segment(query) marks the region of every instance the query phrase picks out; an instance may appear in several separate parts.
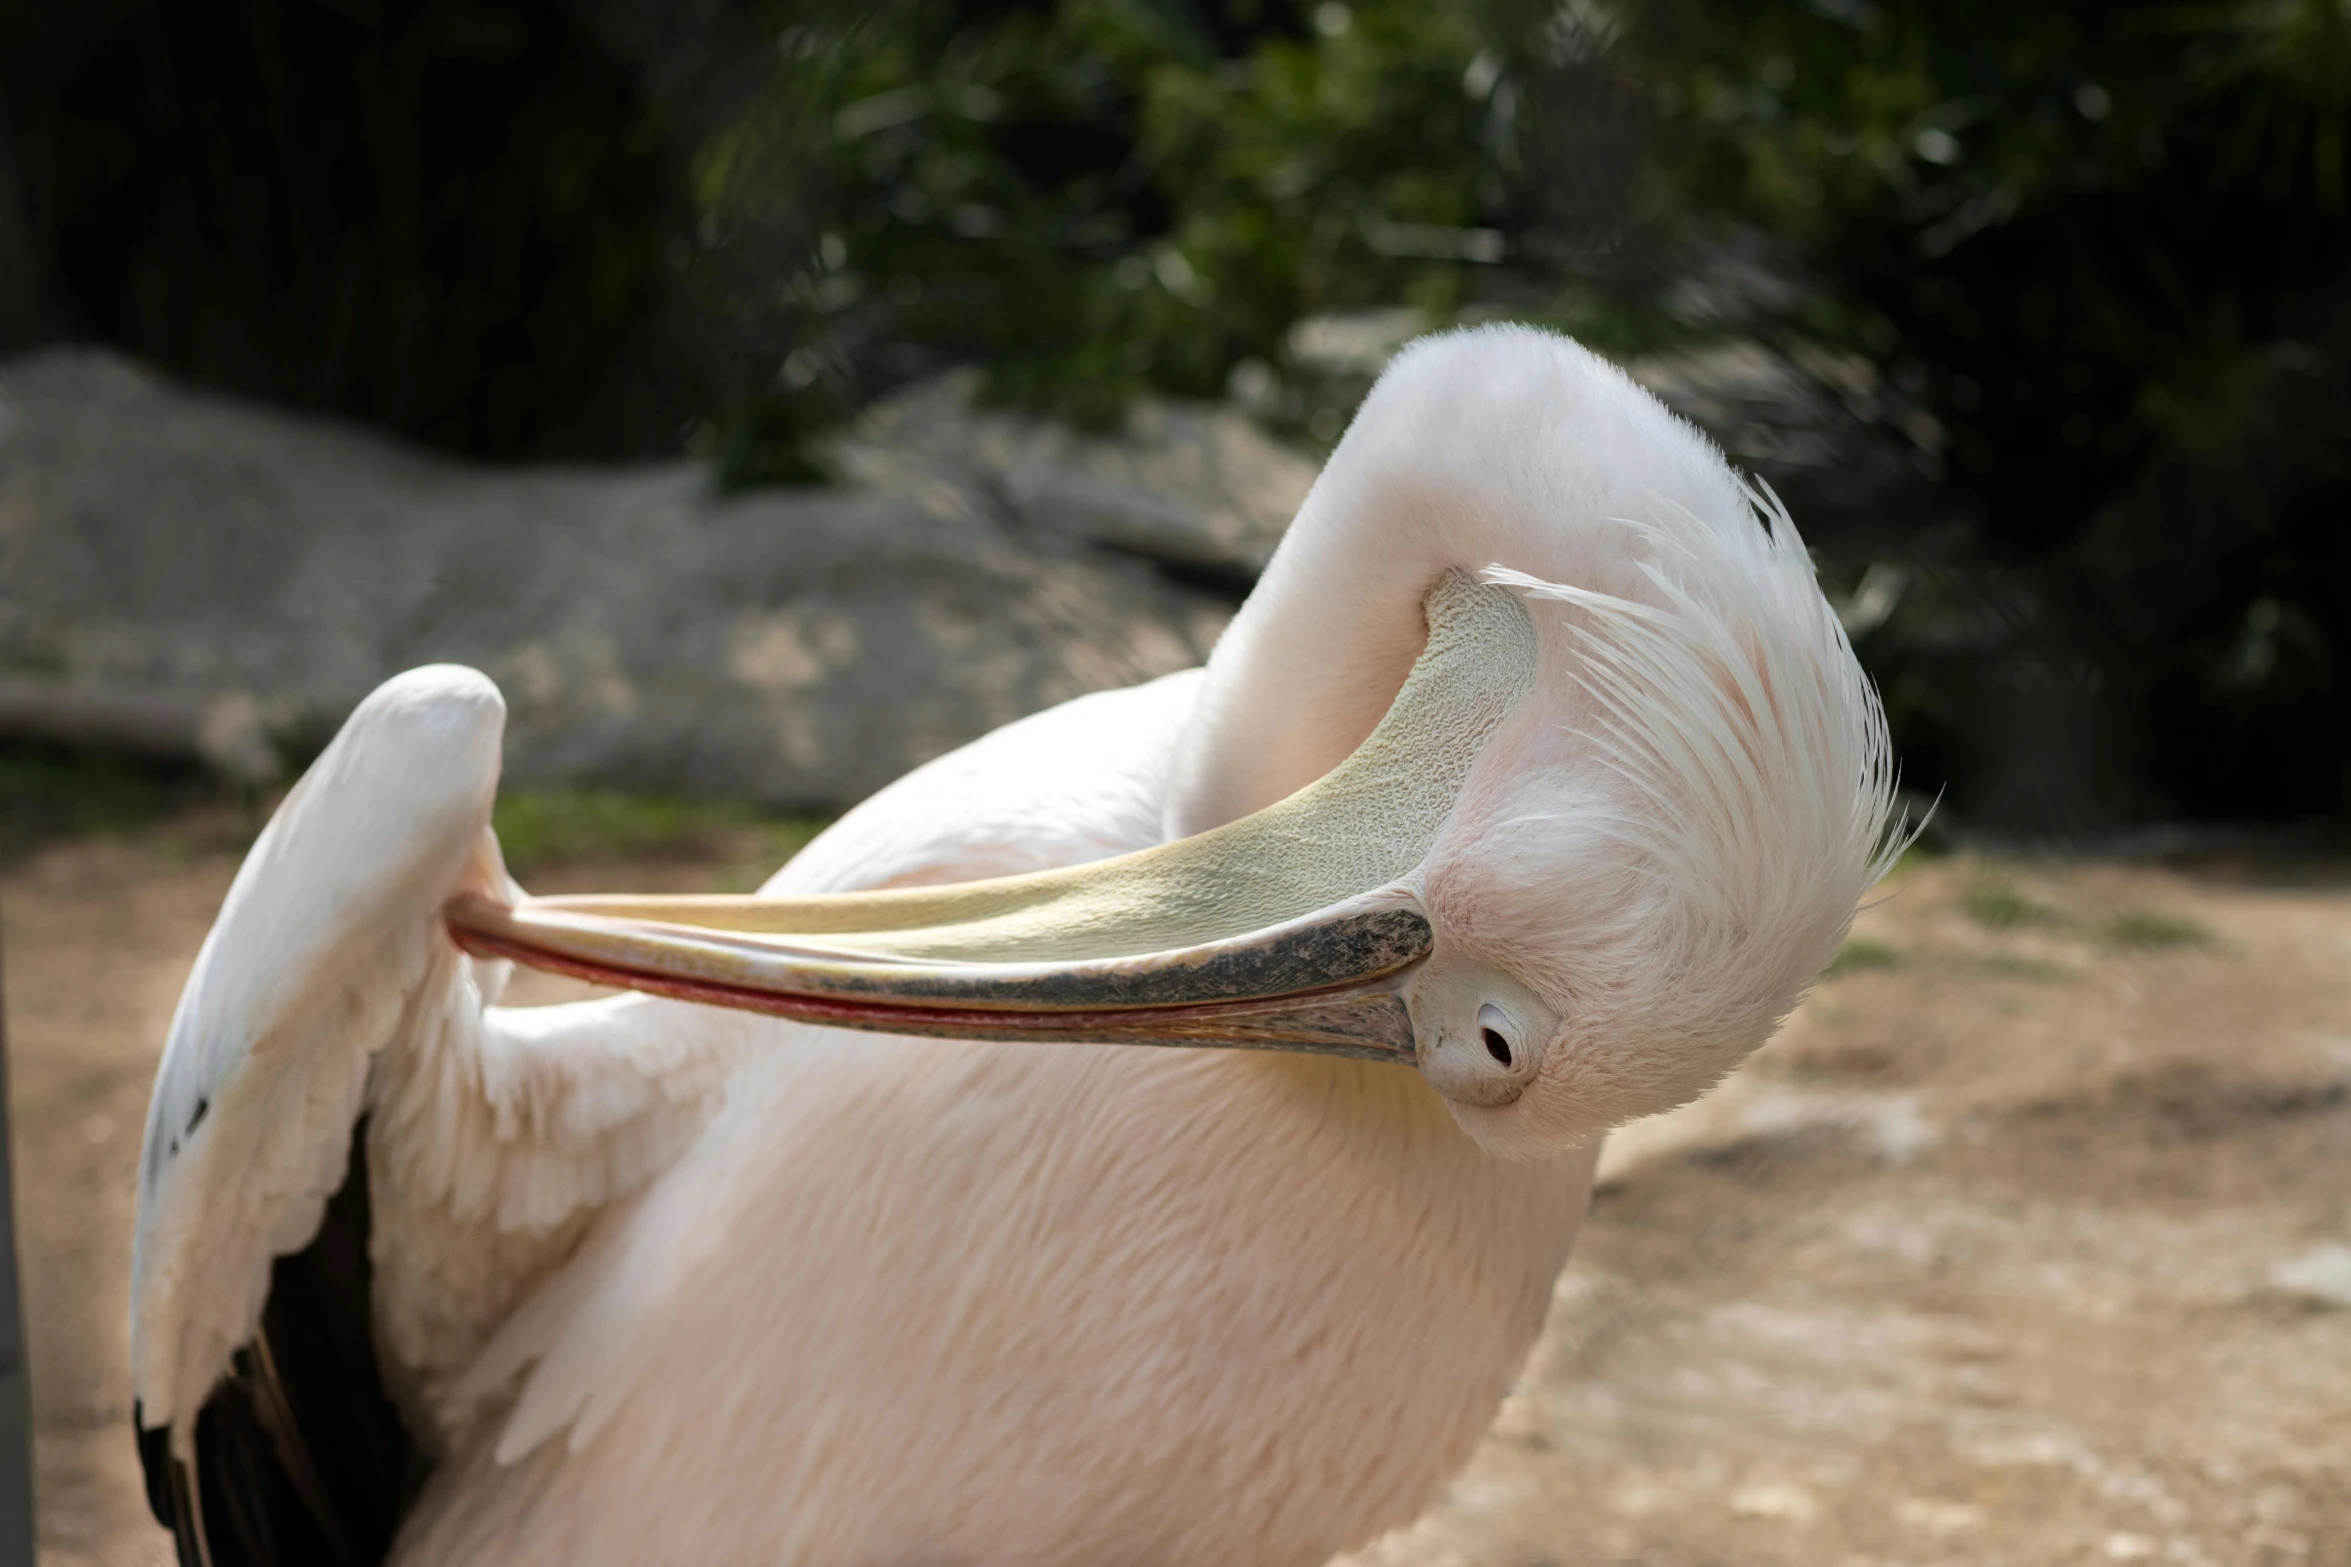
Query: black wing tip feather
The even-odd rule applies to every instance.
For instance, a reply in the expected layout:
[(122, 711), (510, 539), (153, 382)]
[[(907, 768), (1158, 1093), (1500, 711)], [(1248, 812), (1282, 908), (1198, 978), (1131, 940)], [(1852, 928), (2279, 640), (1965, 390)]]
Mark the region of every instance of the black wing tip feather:
[(372, 1339), (365, 1119), (355, 1129), (344, 1183), (329, 1203), (319, 1233), (303, 1251), (276, 1259), (260, 1332), (209, 1396), (196, 1421), (194, 1466), (183, 1464), (170, 1453), (168, 1428), (148, 1428), (135, 1408), (134, 1420), (150, 1509), (174, 1535), (181, 1567), (375, 1567), (387, 1558), (395, 1534), (425, 1475), (428, 1466), (385, 1393)]

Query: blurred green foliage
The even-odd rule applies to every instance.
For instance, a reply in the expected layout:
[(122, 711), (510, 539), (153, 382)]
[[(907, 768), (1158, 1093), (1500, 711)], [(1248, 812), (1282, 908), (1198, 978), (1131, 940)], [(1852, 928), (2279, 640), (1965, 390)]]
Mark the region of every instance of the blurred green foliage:
[[(1300, 323), (1384, 308), (1426, 325), (1501, 316), (1553, 323), (1620, 357), (1652, 356), (1732, 450), (1789, 494), (1886, 696), (1908, 776), (1960, 823), (2066, 830), (2158, 816), (2342, 817), (2351, 811), (2351, 18), (2341, 0), (1797, 0), (1755, 5), (1643, 0), (97, 0), (0, 16), (0, 349), (94, 334), (211, 383), (354, 415), (479, 455), (702, 451), (736, 484), (814, 477), (818, 433), (888, 388), (953, 362), (980, 365), (990, 395), (1106, 425), (1142, 390), (1239, 397), (1279, 427), (1326, 444), (1377, 358), (1319, 351)], [(1726, 393), (1727, 367), (1760, 364), (1763, 391)]]
[(1477, 33), (1459, 8), (1406, 3), (1322, 6), (1312, 28), (1262, 17), (1255, 28), (1178, 7), (1077, 0), (1043, 12), (999, 18), (919, 5), (881, 46), (860, 54), (823, 156), (838, 198), (818, 253), (840, 295), (876, 285), (895, 306), (892, 332), (987, 365), (998, 394), (1105, 423), (1145, 386), (1217, 397), (1238, 363), (1279, 361), (1290, 326), (1315, 311), (1407, 302), (1441, 320), (1459, 303), (1459, 261), (1501, 248), (1489, 224), (1507, 197), (1503, 181), (1473, 177), (1486, 152), (1488, 105), (1459, 86), (1478, 49)]
[(2351, 242), (2343, 145), (2351, 102), (2351, 13), (2335, 0), (2249, 0), (2233, 4), (1856, 4), (1657, 10), (1657, 174), (1681, 209), (1770, 236), (1796, 264), (1803, 287), (1760, 331), (1831, 347), (1869, 365), (1933, 490), (1871, 530), (1863, 518), (1822, 535), (1836, 554), (1906, 562), (1911, 599), (1863, 644), (1886, 689), (1912, 773), (1947, 784), (1962, 815), (2055, 827), (2146, 815), (2290, 816), (2344, 811), (2351, 728), (2338, 666), (2351, 620), (2343, 569), (2351, 467)]
[(2098, 928), (2100, 938), (2112, 945), (2137, 950), (2165, 950), (2188, 946), (2209, 945), (2214, 939), (2210, 928), (2190, 917), (2153, 910), (2124, 910), (2103, 921)]
[[(754, 391), (718, 439), (730, 462), (938, 362), (978, 362), (991, 395), (1105, 427), (1145, 388), (1209, 398), (1252, 383), (1262, 412), (1308, 424), (1291, 331), (1305, 317), (1368, 307), (1407, 307), (1431, 323), (1474, 309), (1555, 314), (1565, 301), (1551, 263), (1630, 198), (1637, 146), (1616, 84), (1586, 51), (1542, 66), (1557, 101), (1577, 106), (1553, 128), (1513, 83), (1500, 11), (1384, 0), (1299, 6), (1280, 0), (1077, 0), (1025, 6), (902, 0), (836, 16), (806, 10), (780, 33), (769, 77), (697, 151), (693, 180), (718, 266), (738, 249), (755, 257), (767, 289), (744, 294), (743, 333), (790, 340), (769, 384)], [(1584, 165), (1564, 188), (1521, 145), (1555, 130), (1577, 143)], [(1512, 266), (1513, 244), (1539, 232), (1557, 241)]]
[(166, 814), (214, 800), (217, 786), (193, 768), (159, 766), (114, 756), (92, 756), (38, 745), (0, 744), (0, 860), (11, 860), (55, 837), (128, 832)]
[(1866, 937), (1852, 937), (1845, 940), (1823, 973), (1822, 978), (1833, 979), (1852, 973), (1895, 969), (1901, 965), (1901, 954), (1888, 943)]
[(494, 807), (493, 825), (509, 869), (520, 877), (552, 864), (618, 857), (722, 858), (741, 862), (752, 871), (752, 885), (803, 847), (826, 823), (819, 817), (774, 815), (744, 804), (594, 788), (502, 789)]
[(1974, 966), (1982, 972), (2000, 978), (2039, 983), (2071, 983), (2084, 977), (2081, 970), (2044, 959), (2021, 956), (2013, 953), (1992, 953), (1977, 959)]
[(2010, 881), (1994, 872), (1979, 872), (1961, 892), (1960, 905), (1964, 912), (1987, 929), (2001, 931), (2052, 923), (2056, 918), (2055, 912), (2030, 899)]

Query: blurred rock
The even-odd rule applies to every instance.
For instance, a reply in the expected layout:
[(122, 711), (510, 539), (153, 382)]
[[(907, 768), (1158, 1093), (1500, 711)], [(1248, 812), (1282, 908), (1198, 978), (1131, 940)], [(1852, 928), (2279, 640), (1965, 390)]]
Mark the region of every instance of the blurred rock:
[(2318, 1307), (2351, 1308), (2351, 1247), (2329, 1241), (2271, 1266), (2268, 1279), (2273, 1289)]
[(1432, 323), (1426, 313), (1410, 308), (1386, 308), (1308, 317), (1295, 324), (1285, 343), (1292, 361), (1310, 374), (1375, 377), (1408, 342), (1430, 329)]
[(140, 755), (159, 760), (199, 763), (230, 783), (261, 787), (277, 780), (281, 763), (256, 703), (243, 692), (203, 694), (106, 686), (79, 686), (47, 680), (0, 678), (0, 738)]
[(1127, 553), (1211, 582), (1245, 587), (1261, 570), (1315, 478), (1315, 464), (1269, 437), (1239, 411), (1217, 405), (1141, 400), (1115, 435), (1095, 435), (974, 402), (977, 375), (953, 373), (881, 402), (835, 450), (835, 462), (850, 480), (886, 492), (931, 497), (1023, 531)]
[(841, 444), (846, 487), (717, 496), (695, 466), (488, 470), (429, 457), (375, 436), (190, 391), (102, 353), (75, 350), (0, 364), (0, 677), (76, 691), (177, 691), (196, 703), (248, 696), (281, 744), (315, 746), (372, 686), (396, 670), (440, 659), (477, 665), (500, 683), (510, 705), (508, 776), (527, 781), (583, 780), (820, 806), (845, 804), (953, 745), (1062, 699), (1187, 667), (1202, 659), (1312, 479), (1313, 467), (1226, 410), (1144, 405), (1120, 438), (1089, 438), (969, 404), (967, 387), (951, 379), (899, 397)]

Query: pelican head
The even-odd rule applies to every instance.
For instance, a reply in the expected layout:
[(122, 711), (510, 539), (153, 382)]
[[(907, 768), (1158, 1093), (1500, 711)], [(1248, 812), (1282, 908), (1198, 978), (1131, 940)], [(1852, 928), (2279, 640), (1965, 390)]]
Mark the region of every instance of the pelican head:
[(785, 898), (458, 899), (447, 920), (467, 949), (664, 994), (881, 1031), (975, 1038), (1300, 1050), (1398, 1061), (1416, 1067), (1473, 1139), (1505, 1157), (1538, 1157), (1700, 1094), (1766, 1038), (1828, 959), (1889, 852), (1892, 774), (1883, 715), (1782, 508), (1735, 476), (1712, 446), (1612, 367), (1566, 340), (1514, 327), (1430, 338), (1401, 356), (1374, 390), (1210, 664), (1169, 778), (1164, 844), (1085, 866), (952, 886)]
[(1636, 599), (1492, 566), (1482, 575), (1528, 610), (1539, 673), (1520, 711), (1488, 742), (1418, 872), (1413, 892), (1432, 929), (1430, 950), (1405, 987), (1420, 1068), (1473, 1138), (1500, 1154), (1542, 1155), (1701, 1094), (1769, 1036), (1835, 951), (1890, 845), (1891, 777), (1882, 717), (1786, 517), (1766, 499), (1728, 540), (1688, 513), (1620, 523), (1649, 591)]

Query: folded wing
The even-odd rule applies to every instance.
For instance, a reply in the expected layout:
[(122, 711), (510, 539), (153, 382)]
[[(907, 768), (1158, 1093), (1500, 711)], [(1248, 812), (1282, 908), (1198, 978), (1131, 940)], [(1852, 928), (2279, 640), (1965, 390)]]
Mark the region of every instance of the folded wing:
[(439, 911), (453, 893), (513, 894), (488, 825), (498, 771), (504, 705), (491, 682), (471, 670), (439, 665), (398, 676), (364, 702), (280, 808), (242, 866), (181, 998), (157, 1078), (143, 1149), (133, 1273), (132, 1374), (151, 1501), (189, 1563), (380, 1561), (419, 1482), (466, 1416), (439, 1396), (526, 1289), (569, 1256), (594, 1215), (665, 1168), (714, 1110), (729, 1067), (759, 1023), (631, 998), (525, 1010), (492, 1008), (506, 970), (467, 959), (448, 942)]

